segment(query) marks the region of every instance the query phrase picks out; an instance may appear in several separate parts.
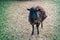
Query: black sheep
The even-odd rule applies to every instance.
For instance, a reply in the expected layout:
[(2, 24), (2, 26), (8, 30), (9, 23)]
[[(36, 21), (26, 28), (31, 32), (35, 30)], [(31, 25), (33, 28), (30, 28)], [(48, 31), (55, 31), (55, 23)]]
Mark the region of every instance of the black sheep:
[(44, 12), (41, 8), (40, 10), (37, 6), (36, 8), (32, 7), (32, 8), (26, 10), (30, 11), (29, 16), (29, 21), (32, 26), (32, 34), (31, 35), (35, 34), (34, 33), (34, 25), (36, 25), (37, 30), (37, 34), (39, 34), (39, 25), (41, 24), (42, 29), (43, 27), (43, 20), (47, 17), (45, 13), (45, 10)]

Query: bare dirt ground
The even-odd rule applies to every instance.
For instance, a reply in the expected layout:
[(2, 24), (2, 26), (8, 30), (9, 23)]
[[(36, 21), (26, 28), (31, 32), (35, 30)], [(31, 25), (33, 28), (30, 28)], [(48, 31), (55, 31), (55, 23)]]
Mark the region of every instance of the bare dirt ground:
[[(52, 2), (48, 2), (50, 1), (46, 2), (45, 1), (39, 2), (40, 1), (36, 2), (16, 2), (12, 3), (10, 7), (9, 6), (8, 10), (6, 10), (8, 14), (8, 19), (9, 17), (8, 22), (8, 26), (10, 30), (8, 31), (12, 32), (10, 34), (14, 36), (14, 40), (30, 40), (28, 39), (33, 40), (51, 40), (51, 36), (52, 36), (55, 29), (54, 28), (55, 23), (56, 19), (56, 13), (55, 15), (56, 11), (56, 8), (54, 3)], [(36, 7), (38, 5), (39, 5), (43, 7), (45, 9), (46, 13), (46, 14), (48, 17), (44, 20), (43, 25), (44, 26), (42, 30), (40, 26), (39, 28), (40, 34), (38, 37), (36, 30), (36, 26), (35, 28), (34, 32), (35, 30), (35, 32), (33, 36), (31, 38), (30, 34), (31, 35), (32, 28), (29, 22), (28, 23), (28, 19), (29, 11), (26, 9), (32, 7), (32, 6)]]

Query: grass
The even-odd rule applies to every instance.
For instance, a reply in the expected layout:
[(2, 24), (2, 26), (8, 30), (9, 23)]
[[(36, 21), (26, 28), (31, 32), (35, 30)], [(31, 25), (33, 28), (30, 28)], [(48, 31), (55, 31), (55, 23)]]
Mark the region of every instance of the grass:
[[(25, 2), (26, 6), (21, 2), (21, 4), (19, 2), (12, 2), (12, 1), (8, 2), (6, 1), (6, 2), (3, 1), (2, 2), (0, 1), (0, 40), (28, 40), (31, 30), (30, 24), (28, 23), (28, 21), (27, 21), (28, 12), (25, 11), (24, 10), (26, 10), (26, 9), (24, 9), (28, 5), (30, 6), (31, 5), (31, 2), (30, 5), (29, 5), (29, 3), (26, 4), (26, 2)], [(44, 30), (40, 30), (42, 37), (41, 39), (45, 39), (45, 36), (49, 36), (49, 37), (46, 38), (49, 38), (49, 40), (60, 40), (60, 6), (59, 5), (60, 4), (59, 2), (59, 0), (58, 1), (55, 1), (57, 5), (56, 6), (57, 6), (57, 9), (56, 9), (57, 10), (57, 17), (54, 25), (51, 25), (54, 22), (52, 21), (52, 23), (48, 23), (48, 22), (47, 23), (45, 22), (46, 24), (48, 24), (48, 25), (45, 25)], [(52, 37), (50, 33), (53, 30), (49, 29), (51, 27), (55, 25), (57, 25), (55, 26), (55, 31), (53, 32), (54, 34), (52, 34)], [(24, 9), (23, 11), (20, 12), (20, 9)], [(17, 8), (17, 5), (20, 9)], [(15, 13), (18, 10), (18, 12), (17, 13)], [(32, 5), (35, 5), (32, 3)], [(48, 16), (50, 15), (51, 16), (51, 14), (48, 15)], [(11, 12), (11, 14), (9, 12)], [(47, 19), (49, 21), (49, 19)], [(44, 37), (43, 35), (45, 35)], [(46, 35), (49, 34), (49, 35)], [(7, 12), (7, 11), (9, 11)], [(43, 32), (45, 32), (43, 33)], [(44, 6), (44, 5), (43, 6)], [(48, 6), (48, 5), (47, 5)], [(24, 6), (24, 7), (23, 6)], [(20, 7), (21, 7), (21, 8)], [(49, 7), (50, 8), (50, 7)], [(16, 9), (15, 8), (16, 8)], [(15, 9), (15, 10), (14, 9)], [(23, 12), (24, 11), (24, 12)], [(53, 15), (53, 14), (52, 14)], [(52, 20), (52, 19), (51, 19)], [(8, 22), (9, 21), (9, 22)], [(29, 27), (28, 26), (29, 26)], [(28, 29), (28, 30), (27, 30)], [(27, 30), (27, 31), (26, 31)], [(50, 31), (51, 30), (51, 31)], [(50, 35), (50, 36), (49, 35)], [(48, 39), (47, 40), (48, 40)]]

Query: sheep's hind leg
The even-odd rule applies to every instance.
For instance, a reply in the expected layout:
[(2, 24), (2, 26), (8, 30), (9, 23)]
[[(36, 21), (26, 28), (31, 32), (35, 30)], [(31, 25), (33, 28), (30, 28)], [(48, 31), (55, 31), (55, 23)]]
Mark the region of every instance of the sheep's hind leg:
[(43, 28), (43, 23), (41, 21), (41, 28)]

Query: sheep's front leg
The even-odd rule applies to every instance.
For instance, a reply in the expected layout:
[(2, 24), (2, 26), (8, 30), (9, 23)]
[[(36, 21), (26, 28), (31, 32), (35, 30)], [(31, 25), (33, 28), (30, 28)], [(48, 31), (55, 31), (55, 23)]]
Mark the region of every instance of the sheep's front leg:
[(35, 34), (34, 33), (34, 25), (32, 25), (32, 31), (31, 35)]
[(38, 36), (39, 34), (39, 24), (36, 24), (37, 32)]

